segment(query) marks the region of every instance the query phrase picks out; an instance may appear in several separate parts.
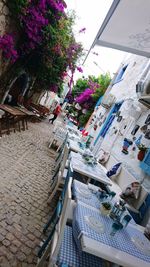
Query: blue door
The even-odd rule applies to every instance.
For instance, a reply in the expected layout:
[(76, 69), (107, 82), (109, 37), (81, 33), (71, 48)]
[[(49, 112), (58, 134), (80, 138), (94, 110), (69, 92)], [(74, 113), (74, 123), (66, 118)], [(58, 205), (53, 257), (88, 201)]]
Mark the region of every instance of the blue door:
[(123, 101), (121, 102), (117, 102), (119, 103), (114, 104), (109, 113), (104, 123), (102, 128), (99, 133), (94, 143), (94, 145), (95, 145), (100, 137), (103, 137), (104, 138), (108, 131), (110, 127), (111, 126), (116, 114), (119, 110), (123, 102)]

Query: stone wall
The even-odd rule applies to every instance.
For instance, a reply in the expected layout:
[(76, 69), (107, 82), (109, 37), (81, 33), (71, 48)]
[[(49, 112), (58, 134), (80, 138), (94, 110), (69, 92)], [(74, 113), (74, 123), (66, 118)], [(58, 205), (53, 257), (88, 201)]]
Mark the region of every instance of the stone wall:
[[(9, 10), (6, 4), (7, 0), (0, 0), (0, 36), (3, 36), (4, 34), (13, 32), (15, 28), (15, 26), (14, 22), (10, 16)], [(0, 75), (6, 70), (9, 63), (6, 63), (5, 61), (5, 65), (2, 59), (1, 52), (0, 54)], [(10, 1), (12, 0), (8, 0)]]
[(10, 22), (9, 11), (6, 5), (6, 0), (0, 0), (0, 35), (2, 35), (6, 32), (9, 31), (10, 27)]

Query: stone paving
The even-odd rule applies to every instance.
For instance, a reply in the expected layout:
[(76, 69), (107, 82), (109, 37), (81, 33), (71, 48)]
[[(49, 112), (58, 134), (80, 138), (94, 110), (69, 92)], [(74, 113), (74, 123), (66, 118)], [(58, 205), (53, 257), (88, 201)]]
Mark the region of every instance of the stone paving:
[(36, 266), (37, 258), (37, 252), (39, 248), (39, 245), (43, 237), (42, 232), (43, 226), (49, 217), (53, 207), (47, 205), (49, 183), (51, 176), (51, 172), (54, 162), (55, 155), (47, 146), (53, 126), (45, 122), (40, 122), (42, 123), (29, 124), (29, 130), (19, 133), (12, 133), (8, 136), (3, 136), (0, 140), (0, 267), (30, 267)]

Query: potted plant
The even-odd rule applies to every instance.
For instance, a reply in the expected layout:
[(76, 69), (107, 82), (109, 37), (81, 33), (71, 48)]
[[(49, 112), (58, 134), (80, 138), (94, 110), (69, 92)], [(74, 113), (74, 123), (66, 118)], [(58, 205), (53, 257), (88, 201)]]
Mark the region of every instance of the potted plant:
[(142, 161), (144, 158), (145, 154), (147, 150), (147, 146), (146, 148), (145, 145), (141, 144), (140, 143), (138, 147), (139, 151), (137, 156), (138, 160)]
[(110, 202), (102, 202), (100, 208), (101, 214), (106, 216), (107, 215), (108, 215), (111, 209), (111, 205)]

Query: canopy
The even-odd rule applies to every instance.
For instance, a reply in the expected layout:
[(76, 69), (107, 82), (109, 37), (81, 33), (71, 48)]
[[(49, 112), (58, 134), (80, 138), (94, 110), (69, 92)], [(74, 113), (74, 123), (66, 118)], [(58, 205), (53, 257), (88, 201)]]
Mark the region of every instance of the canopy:
[(114, 0), (106, 16), (102, 25), (99, 30), (97, 35), (89, 51), (96, 45), (98, 45), (116, 49), (143, 56), (150, 57), (150, 0)]

